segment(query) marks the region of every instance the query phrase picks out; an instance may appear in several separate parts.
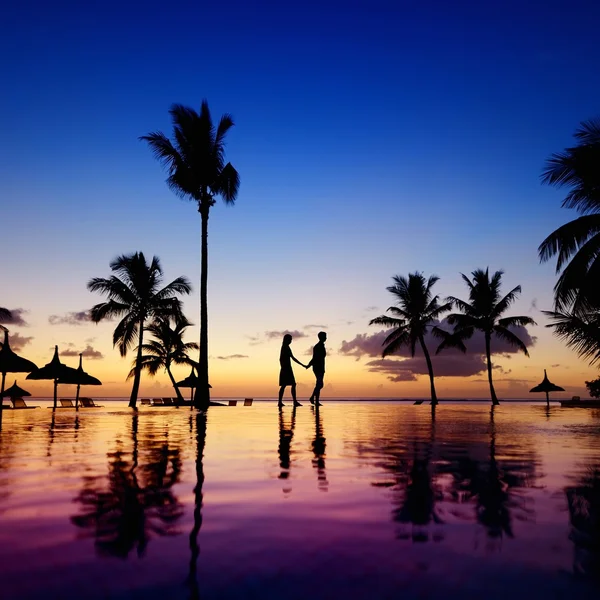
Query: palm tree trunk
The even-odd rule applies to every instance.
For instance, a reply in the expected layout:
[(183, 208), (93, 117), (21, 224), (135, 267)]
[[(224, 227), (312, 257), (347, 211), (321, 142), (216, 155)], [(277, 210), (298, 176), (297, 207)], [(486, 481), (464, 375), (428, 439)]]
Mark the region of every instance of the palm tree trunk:
[(485, 340), (486, 352), (487, 364), (488, 378), (490, 389), (492, 405), (498, 405), (499, 403), (495, 391), (493, 384), (492, 373), (491, 350), (491, 338), (490, 334), (486, 332), (485, 335)]
[(207, 299), (208, 257), (208, 226), (209, 210), (210, 206), (206, 203), (201, 202), (199, 209), (201, 216), (201, 274), (200, 297), (200, 348), (199, 353), (198, 376), (199, 382), (195, 392), (194, 403), (195, 407), (199, 409), (207, 409), (210, 403), (210, 398), (208, 368), (208, 322)]
[(430, 381), (431, 395), (431, 404), (434, 406), (438, 404), (434, 381), (434, 375), (432, 363), (429, 352), (428, 352), (423, 336), (420, 336), (419, 339), (426, 361), (428, 369)]
[(143, 319), (139, 324), (139, 335), (138, 350), (136, 360), (133, 385), (130, 398), (129, 407), (136, 409), (137, 399), (141, 376), (141, 366), (142, 352), (143, 336), (144, 324)]
[(184, 399), (179, 389), (176, 384), (175, 380), (170, 369), (170, 366), (167, 366), (166, 369), (169, 377), (176, 393), (178, 401), (178, 403), (183, 405), (184, 401)]

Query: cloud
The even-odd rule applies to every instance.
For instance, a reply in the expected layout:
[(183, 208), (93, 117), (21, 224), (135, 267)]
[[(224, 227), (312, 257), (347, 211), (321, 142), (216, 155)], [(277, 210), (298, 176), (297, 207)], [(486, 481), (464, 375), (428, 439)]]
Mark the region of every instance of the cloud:
[(49, 315), (48, 322), (52, 325), (80, 325), (91, 321), (90, 312), (88, 311), (81, 311), (79, 312), (69, 312), (62, 316), (58, 315)]
[(533, 298), (530, 304), (529, 311), (530, 313), (538, 309), (538, 303), (537, 298)]
[(308, 324), (303, 327), (303, 329), (316, 329), (323, 330), (327, 329), (327, 325), (312, 324)]
[(30, 311), (20, 308), (15, 309), (9, 309), (11, 313), (11, 318), (2, 320), (3, 324), (7, 325), (28, 326), (28, 324), (22, 316)]
[(9, 344), (12, 350), (19, 352), (28, 344), (34, 339), (32, 336), (22, 336), (18, 333), (14, 332), (9, 335)]
[[(388, 329), (371, 334), (359, 334), (349, 341), (343, 341), (339, 350), (339, 354), (355, 357), (358, 361), (365, 356), (378, 359), (365, 363), (369, 371), (386, 374), (391, 381), (414, 381), (418, 375), (427, 375), (428, 371), (425, 359), (419, 346), (416, 347), (415, 357), (411, 357), (410, 348), (406, 346), (400, 349), (393, 357), (381, 358), (384, 341), (392, 329)], [(432, 357), (433, 366), (436, 377), (470, 377), (486, 370), (485, 354), (485, 340), (482, 332), (475, 332), (472, 338), (466, 341), (468, 351), (464, 354), (455, 349), (448, 349), (435, 356), (439, 340), (428, 333), (425, 337), (425, 341)], [(519, 351), (503, 340), (495, 338), (491, 341), (493, 354), (507, 359)], [(535, 344), (536, 338), (530, 335), (525, 327), (517, 327), (511, 330), (529, 347)], [(443, 330), (451, 331), (451, 327), (443, 320), (440, 325)], [(501, 372), (507, 372), (499, 365), (494, 366)]]
[(264, 332), (264, 335), (267, 340), (277, 339), (281, 339), (284, 335), (289, 334), (294, 338), (300, 338), (309, 337), (306, 333), (296, 330), (272, 330)]
[(218, 356), (215, 358), (219, 360), (223, 360), (242, 359), (249, 358), (249, 356), (248, 355), (238, 354), (233, 354), (231, 355), (222, 356)]
[[(96, 359), (101, 359), (105, 357), (100, 351), (96, 350), (90, 345), (88, 344), (85, 349), (81, 352), (83, 356), (93, 360)], [(59, 353), (64, 357), (78, 357), (80, 353), (76, 350), (70, 348)]]
[(366, 307), (365, 311), (368, 312), (373, 312), (378, 311), (378, 307), (373, 305), (371, 306)]

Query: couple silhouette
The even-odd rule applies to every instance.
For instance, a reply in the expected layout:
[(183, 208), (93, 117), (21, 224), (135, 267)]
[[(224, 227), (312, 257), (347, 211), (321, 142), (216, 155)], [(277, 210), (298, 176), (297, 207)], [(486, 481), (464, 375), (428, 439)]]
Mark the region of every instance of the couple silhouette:
[(320, 398), (320, 392), (323, 387), (323, 382), (325, 371), (325, 361), (326, 355), (325, 342), (327, 338), (326, 332), (320, 331), (318, 335), (319, 342), (313, 348), (312, 357), (307, 366), (295, 358), (291, 350), (292, 335), (288, 334), (284, 335), (280, 354), (279, 397), (278, 407), (284, 406), (283, 401), (284, 392), (286, 387), (290, 386), (294, 406), (301, 406), (296, 397), (296, 383), (291, 362), (292, 360), (307, 369), (312, 367), (316, 380), (315, 387), (310, 397), (310, 403), (321, 407)]

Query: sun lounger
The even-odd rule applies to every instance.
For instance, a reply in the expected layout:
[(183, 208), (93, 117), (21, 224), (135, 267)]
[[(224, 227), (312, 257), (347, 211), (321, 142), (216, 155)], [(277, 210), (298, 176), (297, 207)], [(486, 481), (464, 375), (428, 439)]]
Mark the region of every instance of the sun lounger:
[(152, 406), (164, 406), (162, 398), (153, 398), (152, 401)]
[(419, 405), (423, 404), (424, 401), (422, 400), (416, 400), (414, 403), (414, 405)]
[(244, 401), (244, 406), (252, 406), (253, 400), (252, 398), (245, 398)]
[(100, 405), (96, 405), (93, 399), (89, 398), (80, 398), (80, 402), (82, 407), (85, 408), (97, 408), (104, 407)]
[(141, 400), (141, 404), (144, 405), (151, 405), (151, 400), (148, 398), (142, 398)]
[(31, 407), (27, 406), (23, 398), (12, 398), (11, 401), (13, 405), (13, 409), (31, 409), (40, 408), (38, 407)]
[(236, 406), (237, 404), (237, 400), (229, 400), (228, 405), (231, 406)]
[[(72, 399), (59, 399), (60, 406), (57, 406), (57, 408), (75, 408), (75, 404), (74, 406)], [(54, 408), (52, 407), (47, 407), (50, 408)]]

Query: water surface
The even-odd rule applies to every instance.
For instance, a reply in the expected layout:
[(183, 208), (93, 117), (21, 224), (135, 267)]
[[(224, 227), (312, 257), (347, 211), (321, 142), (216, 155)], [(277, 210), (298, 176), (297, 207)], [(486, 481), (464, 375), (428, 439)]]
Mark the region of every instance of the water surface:
[(309, 406), (279, 411), (274, 403), (211, 408), (208, 416), (185, 409), (142, 407), (135, 415), (121, 403), (107, 403), (104, 409), (5, 411), (0, 436), (0, 598), (66, 598), (432, 598), (543, 598), (600, 598), (600, 411), (505, 403), (492, 411), (484, 404), (442, 404), (433, 420), (429, 405), (330, 402), (317, 412)]

